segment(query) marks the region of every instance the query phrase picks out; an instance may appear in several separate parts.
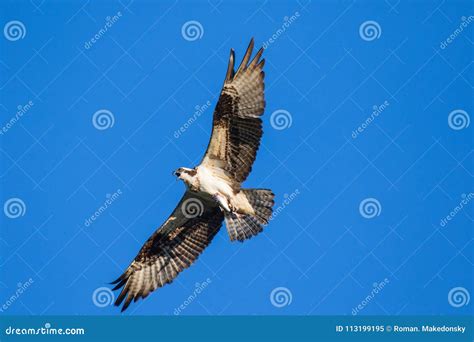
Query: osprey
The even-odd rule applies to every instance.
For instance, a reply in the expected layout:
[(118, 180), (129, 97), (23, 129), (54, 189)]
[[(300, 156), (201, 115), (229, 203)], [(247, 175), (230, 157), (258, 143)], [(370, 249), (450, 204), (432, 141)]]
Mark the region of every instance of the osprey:
[(259, 147), (262, 134), (262, 115), (265, 107), (264, 94), (264, 59), (260, 60), (263, 52), (262, 47), (251, 60), (254, 43), (252, 39), (237, 71), (234, 70), (235, 53), (232, 49), (222, 90), (214, 112), (212, 133), (207, 150), (200, 164), (193, 168), (180, 167), (173, 173), (186, 184), (186, 192), (169, 218), (152, 235), (145, 243), (135, 258), (123, 274), (111, 284), (117, 284), (113, 290), (122, 289), (115, 303), (118, 307), (125, 300), (122, 311), (126, 309), (132, 301), (147, 297), (151, 292), (171, 282), (181, 271), (190, 266), (210, 243), (225, 219), (227, 230), (231, 240), (243, 241), (258, 234), (269, 221), (274, 203), (274, 195), (270, 189), (242, 189), (241, 184), (249, 175)]

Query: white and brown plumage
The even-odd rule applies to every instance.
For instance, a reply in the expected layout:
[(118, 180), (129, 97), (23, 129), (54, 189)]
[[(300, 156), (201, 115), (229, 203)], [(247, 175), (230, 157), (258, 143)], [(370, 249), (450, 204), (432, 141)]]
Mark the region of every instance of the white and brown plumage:
[(263, 132), (261, 116), (264, 111), (264, 59), (260, 60), (264, 49), (260, 49), (251, 60), (254, 43), (252, 39), (237, 71), (234, 70), (235, 55), (232, 49), (223, 88), (214, 112), (212, 135), (205, 155), (199, 166), (192, 169), (183, 167), (176, 170), (174, 174), (186, 184), (187, 189), (183, 197), (171, 215), (161, 227), (157, 229), (145, 243), (136, 257), (124, 273), (114, 282), (116, 290), (122, 288), (115, 304), (119, 306), (124, 301), (122, 311), (126, 309), (132, 301), (147, 297), (152, 291), (169, 283), (184, 269), (190, 266), (210, 243), (220, 228), (224, 219), (231, 240), (243, 241), (261, 232), (271, 216), (274, 196), (270, 189), (241, 189), (241, 184), (247, 177), (251, 171)]

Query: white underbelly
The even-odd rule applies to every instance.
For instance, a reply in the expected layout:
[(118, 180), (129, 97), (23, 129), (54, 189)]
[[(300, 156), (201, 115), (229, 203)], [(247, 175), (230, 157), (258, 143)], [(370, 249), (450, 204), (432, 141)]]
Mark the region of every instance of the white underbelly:
[(210, 169), (201, 166), (197, 168), (197, 174), (199, 182), (199, 191), (206, 193), (212, 196), (217, 195), (224, 195), (226, 201), (230, 202), (224, 206), (228, 211), (229, 205), (230, 205), (236, 210), (241, 213), (250, 214), (254, 214), (254, 211), (243, 191), (235, 194), (233, 189), (223, 177), (219, 177), (218, 170), (214, 172)]
[(197, 169), (197, 174), (199, 182), (199, 191), (207, 193), (213, 195), (217, 193), (222, 194), (230, 198), (233, 196), (233, 191), (230, 185), (226, 181), (221, 178), (214, 175), (212, 171), (202, 166)]

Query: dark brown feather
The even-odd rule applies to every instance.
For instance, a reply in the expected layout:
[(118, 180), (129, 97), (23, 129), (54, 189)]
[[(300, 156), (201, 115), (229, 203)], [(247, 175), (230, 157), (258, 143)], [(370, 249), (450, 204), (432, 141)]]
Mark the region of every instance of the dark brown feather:
[(214, 112), (212, 135), (205, 156), (200, 164), (224, 169), (234, 184), (234, 189), (238, 190), (241, 184), (249, 175), (258, 150), (263, 132), (260, 116), (263, 114), (265, 105), (264, 94), (264, 73), (262, 69), (265, 61), (260, 59), (263, 53), (263, 47), (258, 51), (251, 61), (251, 57), (254, 43), (252, 39), (237, 71), (233, 77), (229, 77), (232, 73), (235, 60), (232, 51), (223, 88)]
[[(118, 307), (123, 303), (122, 312), (133, 302), (145, 297), (158, 288), (172, 282), (181, 271), (190, 266), (210, 243), (222, 225), (223, 214), (212, 200), (200, 197), (187, 191), (170, 217), (145, 243), (132, 263), (127, 269), (113, 284), (117, 284), (113, 290), (122, 289), (115, 302)], [(197, 217), (189, 217), (183, 216), (183, 204), (190, 199), (199, 200), (202, 205), (202, 212)]]

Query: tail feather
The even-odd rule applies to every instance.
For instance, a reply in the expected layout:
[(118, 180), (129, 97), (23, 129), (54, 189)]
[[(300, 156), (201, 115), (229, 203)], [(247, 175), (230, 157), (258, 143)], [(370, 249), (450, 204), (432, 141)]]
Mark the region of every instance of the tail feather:
[(263, 225), (267, 225), (272, 214), (272, 208), (274, 204), (274, 195), (271, 190), (263, 189), (242, 189), (241, 191), (244, 193), (248, 201), (254, 210), (254, 214), (252, 215), (230, 212), (226, 212), (225, 215), (227, 229), (231, 240), (236, 240), (243, 241), (256, 235), (263, 230)]

